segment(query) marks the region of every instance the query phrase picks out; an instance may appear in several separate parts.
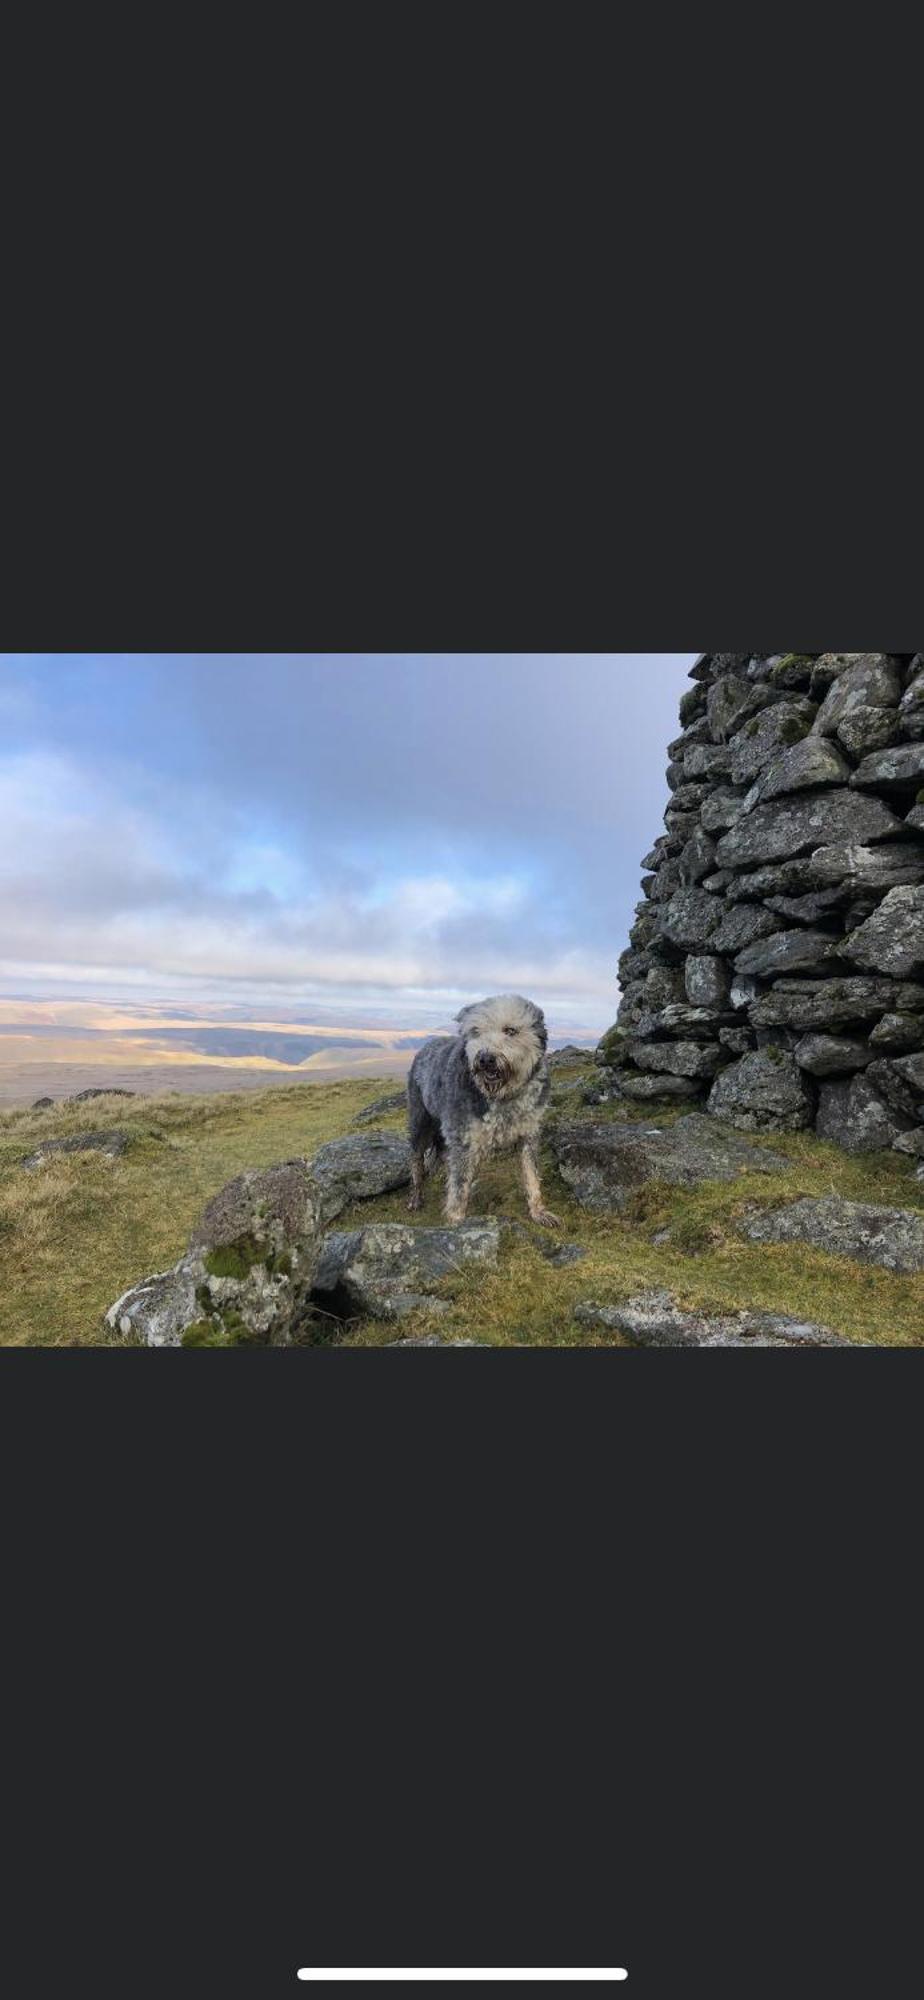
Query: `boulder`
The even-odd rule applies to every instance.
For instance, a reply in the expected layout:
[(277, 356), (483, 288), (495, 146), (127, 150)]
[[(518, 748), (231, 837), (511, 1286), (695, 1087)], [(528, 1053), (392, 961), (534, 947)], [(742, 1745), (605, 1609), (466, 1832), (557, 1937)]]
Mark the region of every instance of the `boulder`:
[[(662, 1073), (648, 1074), (635, 1074), (624, 1072), (620, 1075), (618, 1087), (620, 1096), (630, 1101), (643, 1103), (676, 1100), (690, 1100), (701, 1096), (702, 1084), (697, 1079), (683, 1076)], [(595, 1101), (606, 1101), (604, 1097)]]
[(801, 696), (783, 701), (756, 717), (750, 719), (731, 740), (730, 778), (734, 785), (751, 785), (758, 778), (774, 755), (792, 746), (807, 735), (817, 712), (815, 704)]
[(708, 1110), (712, 1116), (726, 1120), (739, 1130), (791, 1132), (805, 1129), (812, 1124), (815, 1111), (815, 1093), (793, 1056), (775, 1047), (766, 1047), (745, 1055), (718, 1076), (708, 1099)]
[(73, 1103), (81, 1103), (104, 1097), (134, 1098), (136, 1094), (133, 1090), (114, 1086), (99, 1086), (86, 1088), (68, 1097), (64, 1102)]
[(871, 916), (844, 941), (843, 955), (868, 970), (883, 973), (899, 979), (912, 979), (924, 974), (924, 884), (893, 888)]
[(749, 1009), (749, 1019), (754, 1027), (786, 1027), (805, 1030), (830, 1028), (875, 1020), (886, 1011), (918, 1012), (924, 1008), (924, 984), (857, 977), (814, 981), (779, 981), (773, 990), (755, 999)]
[(452, 1272), (472, 1264), (495, 1267), (500, 1243), (500, 1224), (495, 1220), (471, 1220), (453, 1227), (415, 1227), (399, 1224), (372, 1224), (352, 1232), (329, 1232), (324, 1241), (313, 1282), (312, 1296), (315, 1307), (340, 1319), (367, 1317), (387, 1319), (400, 1318), (424, 1305), (431, 1309), (440, 1303), (429, 1295), (433, 1286)]
[(878, 1054), (888, 1054), (899, 1055), (924, 1049), (924, 1018), (920, 1015), (888, 1013), (876, 1025), (870, 1034), (870, 1048)]
[(733, 957), (759, 939), (774, 935), (783, 928), (781, 920), (762, 903), (744, 901), (728, 909), (711, 939), (711, 945), (715, 952)]
[(898, 1136), (909, 1127), (911, 1120), (893, 1108), (878, 1092), (868, 1074), (855, 1074), (851, 1079), (822, 1083), (819, 1089), (819, 1105), (816, 1126), (818, 1137), (837, 1144), (846, 1151), (859, 1154), (890, 1149)]
[(362, 1125), (374, 1123), (383, 1118), (407, 1107), (407, 1093), (405, 1088), (380, 1098), (362, 1109), (352, 1120), (353, 1125)]
[(34, 1151), (23, 1159), (21, 1163), (24, 1169), (31, 1171), (42, 1167), (55, 1157), (81, 1153), (96, 1152), (109, 1159), (115, 1159), (125, 1152), (129, 1144), (129, 1135), (123, 1130), (102, 1130), (82, 1132), (67, 1137), (42, 1141)]
[(371, 1199), (410, 1183), (410, 1146), (406, 1138), (392, 1132), (349, 1135), (329, 1142), (320, 1148), (312, 1162), (312, 1172), (322, 1191), (323, 1220), (334, 1220), (346, 1207), (359, 1200)]
[(693, 955), (687, 959), (685, 967), (685, 985), (686, 997), (692, 1006), (700, 1008), (722, 1010), (728, 1006), (731, 983), (731, 971), (723, 957), (715, 955)]
[(819, 710), (813, 726), (814, 732), (823, 736), (837, 735), (843, 723), (858, 711), (875, 710), (897, 711), (902, 691), (898, 667), (888, 654), (870, 653), (844, 657), (845, 664), (834, 680)]
[(874, 1052), (867, 1042), (815, 1033), (803, 1037), (793, 1051), (798, 1066), (817, 1078), (826, 1078), (859, 1071), (873, 1060)]
[(823, 1327), (785, 1315), (753, 1310), (718, 1312), (684, 1311), (668, 1291), (652, 1291), (640, 1294), (619, 1306), (603, 1306), (587, 1301), (575, 1307), (574, 1318), (581, 1326), (618, 1332), (628, 1337), (635, 1346), (646, 1348), (847, 1348), (855, 1344)]
[(851, 787), (887, 792), (909, 790), (914, 791), (924, 783), (924, 742), (915, 742), (884, 749), (864, 758), (850, 779)]
[(839, 885), (853, 892), (860, 890), (884, 891), (896, 886), (924, 883), (924, 844), (891, 841), (877, 848), (850, 841), (820, 847), (812, 854), (810, 866), (819, 887)]
[(649, 1043), (637, 1041), (631, 1044), (631, 1057), (639, 1070), (690, 1079), (713, 1078), (722, 1060), (721, 1050), (714, 1042), (682, 1041)]
[(851, 778), (852, 766), (835, 745), (823, 737), (809, 735), (800, 742), (771, 759), (767, 767), (748, 793), (744, 803), (744, 813), (750, 813), (761, 802), (788, 794), (831, 786), (844, 786)]
[(720, 923), (722, 913), (715, 898), (699, 887), (687, 887), (679, 890), (659, 911), (657, 919), (657, 931), (662, 938), (677, 949), (686, 952), (697, 951), (707, 946), (710, 937)]
[(750, 1242), (766, 1244), (803, 1243), (819, 1250), (866, 1264), (873, 1264), (899, 1274), (913, 1274), (924, 1271), (924, 1213), (857, 1203), (832, 1195), (817, 1200), (809, 1198), (747, 1218), (740, 1231)]
[(188, 1253), (170, 1270), (144, 1279), (125, 1292), (106, 1313), (106, 1324), (114, 1331), (152, 1347), (215, 1347), (289, 1344), (303, 1318), (321, 1236), (321, 1192), (305, 1160), (293, 1160), (262, 1170), (249, 1170), (231, 1181), (209, 1202), (194, 1229)]
[(718, 843), (717, 854), (719, 867), (748, 868), (764, 862), (798, 855), (803, 850), (845, 840), (864, 842), (886, 838), (901, 831), (902, 822), (882, 800), (848, 788), (816, 793), (799, 794), (757, 806), (755, 810), (741, 819)]
[(561, 1176), (581, 1205), (596, 1212), (622, 1212), (640, 1187), (655, 1179), (686, 1188), (710, 1181), (730, 1182), (747, 1173), (770, 1174), (784, 1170), (787, 1163), (778, 1156), (748, 1143), (733, 1132), (725, 1131), (709, 1116), (693, 1113), (662, 1129), (643, 1124), (563, 1122), (549, 1134)]
[(831, 933), (799, 928), (780, 931), (746, 946), (735, 958), (736, 973), (772, 979), (782, 974), (814, 971), (823, 967), (829, 960), (834, 942)]

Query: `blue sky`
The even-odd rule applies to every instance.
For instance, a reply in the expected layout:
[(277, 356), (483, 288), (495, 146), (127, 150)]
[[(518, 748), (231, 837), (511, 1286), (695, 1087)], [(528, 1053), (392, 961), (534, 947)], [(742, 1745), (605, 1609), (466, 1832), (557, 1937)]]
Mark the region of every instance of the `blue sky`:
[(270, 1013), (372, 1025), (439, 1026), (463, 999), (509, 988), (534, 994), (563, 1032), (598, 1033), (616, 1013), (616, 965), (639, 893), (640, 859), (659, 829), (665, 801), (664, 767), (692, 654), (507, 655), (0, 655), (0, 989), (5, 994), (233, 1004)]

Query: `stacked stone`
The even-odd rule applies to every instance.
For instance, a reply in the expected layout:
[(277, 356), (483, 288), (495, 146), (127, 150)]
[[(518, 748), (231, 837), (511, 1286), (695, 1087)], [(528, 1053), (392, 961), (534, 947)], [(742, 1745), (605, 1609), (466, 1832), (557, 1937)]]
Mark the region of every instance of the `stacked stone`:
[(681, 701), (681, 732), (671, 745), (665, 830), (644, 860), (643, 896), (619, 970), (623, 993), (617, 1025), (600, 1047), (613, 1089), (630, 1101), (706, 1100), (710, 1111), (743, 1130), (791, 1131), (815, 1127), (820, 1135), (859, 1151), (891, 1146), (924, 1158), (924, 653), (704, 654), (691, 671), (692, 687)]

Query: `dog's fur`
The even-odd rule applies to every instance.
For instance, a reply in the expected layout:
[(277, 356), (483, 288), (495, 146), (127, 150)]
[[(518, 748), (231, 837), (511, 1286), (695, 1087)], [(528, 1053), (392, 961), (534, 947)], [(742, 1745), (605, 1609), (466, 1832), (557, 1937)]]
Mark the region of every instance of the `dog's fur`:
[(542, 1009), (520, 996), (497, 996), (466, 1007), (457, 1017), (457, 1035), (431, 1038), (417, 1053), (408, 1078), (409, 1133), (412, 1152), (412, 1189), (408, 1207), (419, 1210), (428, 1162), (440, 1152), (447, 1154), (446, 1220), (454, 1224), (464, 1219), (478, 1166), (493, 1151), (519, 1146), (528, 1211), (533, 1221), (548, 1226), (561, 1226), (544, 1205), (539, 1177), (538, 1152), (541, 1121), (549, 1096), (549, 1075), (546, 1061), (547, 1035)]

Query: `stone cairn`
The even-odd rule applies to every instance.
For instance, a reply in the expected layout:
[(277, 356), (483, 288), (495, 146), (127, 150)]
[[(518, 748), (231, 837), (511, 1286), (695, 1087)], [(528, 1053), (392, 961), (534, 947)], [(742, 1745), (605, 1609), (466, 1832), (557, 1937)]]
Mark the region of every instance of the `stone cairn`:
[(691, 671), (692, 686), (680, 703), (681, 732), (669, 748), (667, 827), (644, 860), (643, 895), (620, 967), (622, 999), (616, 1026), (600, 1045), (608, 1091), (635, 1102), (705, 1099), (709, 1111), (741, 1130), (816, 1132), (855, 1151), (894, 1147), (924, 1159), (924, 653), (704, 654)]

